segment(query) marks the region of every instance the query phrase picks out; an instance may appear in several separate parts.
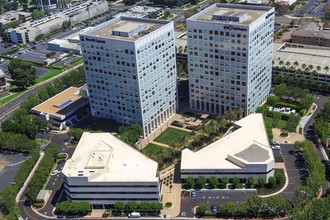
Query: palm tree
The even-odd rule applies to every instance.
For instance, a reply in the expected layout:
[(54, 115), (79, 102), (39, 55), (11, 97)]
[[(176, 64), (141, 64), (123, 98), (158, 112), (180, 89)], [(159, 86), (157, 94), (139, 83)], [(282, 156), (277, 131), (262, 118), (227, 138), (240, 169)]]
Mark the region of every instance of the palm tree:
[(244, 110), (239, 106), (237, 107), (236, 107), (234, 111), (235, 111), (236, 115), (236, 118), (239, 119), (241, 118), (243, 113), (244, 113)]
[(310, 64), (308, 67), (310, 70), (313, 70), (314, 66)]
[(279, 66), (280, 64), (281, 66), (285, 64), (284, 63), (282, 60), (279, 62)]
[(216, 118), (216, 122), (219, 128), (219, 129), (221, 136), (223, 135), (223, 131), (226, 127), (227, 121), (226, 123), (226, 119), (222, 116), (220, 116)]
[(292, 64), (296, 67), (300, 66), (299, 65), (298, 61), (296, 61)]
[(219, 130), (219, 129), (216, 122), (214, 121), (216, 120), (213, 120), (207, 125), (210, 132), (212, 136), (212, 140), (213, 140), (215, 135)]
[(329, 71), (329, 66), (325, 66), (324, 69), (326, 73)]
[(288, 60), (285, 65), (287, 68), (288, 69), (291, 64)]
[(306, 67), (306, 64), (304, 62), (301, 66), (303, 70), (304, 69), (305, 71)]
[(317, 71), (320, 71), (322, 69), (320, 68), (322, 67), (318, 66), (316, 67)]
[(186, 134), (183, 138), (182, 136), (181, 142), (182, 140), (182, 147), (185, 148), (189, 148), (190, 142), (190, 140)]
[(225, 118), (230, 121), (231, 126), (236, 116), (236, 114), (235, 110), (231, 110), (233, 109), (230, 110), (225, 113)]

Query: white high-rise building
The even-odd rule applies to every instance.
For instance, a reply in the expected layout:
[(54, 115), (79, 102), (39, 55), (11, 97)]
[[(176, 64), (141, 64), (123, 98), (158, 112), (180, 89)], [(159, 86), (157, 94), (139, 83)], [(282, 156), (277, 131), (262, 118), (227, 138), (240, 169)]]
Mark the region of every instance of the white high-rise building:
[(175, 114), (176, 104), (176, 65), (174, 39), (174, 31), (173, 22), (138, 18), (117, 17), (94, 28), (80, 35), (81, 44), (84, 62), (86, 78), (90, 98), (91, 112), (94, 117), (104, 118), (108, 118), (124, 124), (139, 124), (143, 127), (144, 137), (148, 136), (157, 128)]
[(189, 74), (190, 108), (193, 110), (205, 112), (213, 114), (223, 114), (227, 111), (235, 108), (240, 107), (244, 110), (244, 114), (247, 115), (255, 111), (258, 106), (267, 100), (271, 86), (272, 62), (273, 34), (274, 22), (274, 8), (268, 7), (243, 5), (221, 4), (215, 4), (187, 19), (188, 51)]

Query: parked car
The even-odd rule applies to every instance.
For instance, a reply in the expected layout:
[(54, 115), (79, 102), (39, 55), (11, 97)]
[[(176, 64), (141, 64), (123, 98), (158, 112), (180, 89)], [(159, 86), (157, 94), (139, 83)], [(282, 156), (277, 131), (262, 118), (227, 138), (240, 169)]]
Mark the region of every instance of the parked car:
[(217, 213), (218, 211), (218, 207), (216, 205), (212, 204), (211, 207), (211, 212), (213, 213)]
[(191, 197), (195, 197), (196, 196), (196, 192), (194, 191), (191, 192)]
[(52, 176), (56, 175), (60, 173), (60, 171), (56, 170), (55, 170), (51, 172), (51, 176)]

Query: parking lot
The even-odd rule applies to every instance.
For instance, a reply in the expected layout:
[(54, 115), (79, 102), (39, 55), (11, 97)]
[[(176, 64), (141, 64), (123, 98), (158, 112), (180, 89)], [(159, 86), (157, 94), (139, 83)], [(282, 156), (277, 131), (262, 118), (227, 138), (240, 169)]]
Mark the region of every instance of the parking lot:
[(181, 207), (180, 216), (185, 217), (194, 217), (194, 208), (202, 204), (206, 204), (210, 210), (207, 211), (211, 212), (211, 209), (210, 209), (212, 205), (218, 206), (225, 203), (229, 202), (233, 202), (238, 203), (242, 201), (247, 201), (248, 197), (254, 195), (256, 195), (256, 190), (252, 189), (248, 189), (250, 190), (206, 190), (196, 191), (196, 196), (194, 197), (182, 197), (181, 200)]
[(299, 161), (294, 154), (294, 145), (292, 144), (281, 144), (281, 149), (285, 165), (289, 179), (289, 183), (287, 187), (281, 194), (284, 198), (289, 199), (293, 197), (294, 193), (294, 189), (298, 186), (302, 185), (304, 182), (304, 174), (303, 172), (299, 172), (299, 168), (303, 167)]

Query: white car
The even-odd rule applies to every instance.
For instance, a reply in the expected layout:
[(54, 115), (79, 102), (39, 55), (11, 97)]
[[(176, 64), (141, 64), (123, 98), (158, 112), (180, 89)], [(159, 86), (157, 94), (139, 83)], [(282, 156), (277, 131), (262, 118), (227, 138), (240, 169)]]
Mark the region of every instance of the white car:
[(52, 171), (51, 176), (52, 176), (56, 175), (60, 173), (61, 172), (57, 170), (53, 170), (55, 171)]

